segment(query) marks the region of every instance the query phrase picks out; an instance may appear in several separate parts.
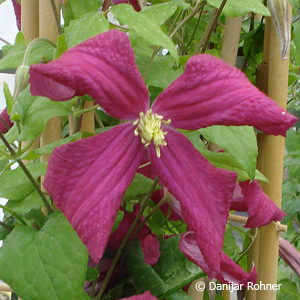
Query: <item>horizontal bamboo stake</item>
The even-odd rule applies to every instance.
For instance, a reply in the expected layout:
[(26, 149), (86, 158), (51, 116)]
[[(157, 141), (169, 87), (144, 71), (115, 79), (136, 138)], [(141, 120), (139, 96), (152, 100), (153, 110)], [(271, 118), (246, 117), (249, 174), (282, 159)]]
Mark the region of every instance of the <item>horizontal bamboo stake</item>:
[(0, 283), (0, 291), (3, 292), (12, 292), (12, 290), (8, 285), (4, 283)]
[[(231, 214), (230, 214), (228, 219), (231, 221), (240, 222), (238, 223), (246, 224), (248, 219), (247, 217)], [(287, 225), (282, 224), (279, 222), (272, 222), (272, 223), (277, 231), (287, 232)]]

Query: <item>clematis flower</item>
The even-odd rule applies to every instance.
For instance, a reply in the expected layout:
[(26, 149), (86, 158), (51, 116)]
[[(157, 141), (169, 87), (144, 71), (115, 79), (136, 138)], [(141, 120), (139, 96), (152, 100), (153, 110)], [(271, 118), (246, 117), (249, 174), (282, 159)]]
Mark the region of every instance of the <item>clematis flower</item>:
[(6, 133), (13, 125), (13, 124), (10, 119), (10, 117), (7, 112), (7, 111), (6, 107), (0, 114), (0, 132), (2, 133)]
[(127, 298), (123, 298), (119, 300), (157, 300), (157, 298), (155, 296), (151, 295), (149, 291), (148, 291), (144, 293), (143, 294), (129, 297)]
[(103, 255), (122, 198), (144, 156), (147, 155), (153, 169), (163, 185), (180, 203), (183, 218), (190, 228), (194, 229), (196, 242), (209, 269), (221, 273), (222, 251), (225, 226), (229, 212), (236, 180), (236, 174), (213, 166), (199, 153), (184, 135), (174, 129), (178, 128), (191, 130), (213, 125), (253, 125), (269, 134), (284, 135), (287, 129), (295, 123), (297, 119), (283, 110), (251, 84), (243, 73), (211, 55), (196, 55), (188, 61), (184, 73), (159, 95), (150, 109), (148, 91), (137, 68), (129, 39), (125, 33), (115, 30), (111, 30), (88, 40), (67, 51), (58, 59), (47, 64), (31, 66), (30, 72), (31, 94), (44, 96), (60, 101), (87, 94), (93, 97), (107, 113), (126, 122), (98, 135), (56, 148), (50, 158), (44, 185), (56, 204), (64, 213), (86, 246), (93, 260), (98, 261)]
[(12, 3), (14, 8), (16, 19), (17, 25), (19, 32), (21, 29), (21, 3), (20, 5), (21, 0), (18, 3), (16, 0), (12, 0)]

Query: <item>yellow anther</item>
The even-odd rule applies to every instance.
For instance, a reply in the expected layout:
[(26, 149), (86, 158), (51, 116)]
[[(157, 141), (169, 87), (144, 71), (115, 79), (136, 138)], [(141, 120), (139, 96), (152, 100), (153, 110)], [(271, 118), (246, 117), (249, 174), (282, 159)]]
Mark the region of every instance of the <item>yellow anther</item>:
[(160, 146), (166, 146), (167, 144), (165, 140), (165, 136), (168, 132), (161, 130), (161, 123), (170, 124), (171, 120), (164, 121), (162, 116), (157, 114), (153, 114), (150, 108), (147, 113), (140, 112), (139, 119), (133, 122), (133, 125), (136, 126), (134, 133), (136, 136), (139, 135), (143, 144), (145, 144), (145, 147), (148, 147), (151, 143), (153, 141), (156, 151), (157, 157), (160, 158)]

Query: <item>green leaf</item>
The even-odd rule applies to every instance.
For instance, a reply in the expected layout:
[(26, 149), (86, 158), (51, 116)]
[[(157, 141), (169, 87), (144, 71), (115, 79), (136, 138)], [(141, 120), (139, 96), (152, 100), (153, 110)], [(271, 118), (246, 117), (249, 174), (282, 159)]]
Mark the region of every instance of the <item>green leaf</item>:
[(7, 110), (7, 111), (9, 115), (11, 114), (14, 103), (13, 98), (10, 91), (7, 83), (5, 82), (3, 82), (3, 90), (6, 102)]
[[(133, 199), (138, 199), (139, 197), (147, 194), (151, 188), (153, 184), (153, 180), (138, 173), (137, 172), (131, 184), (128, 188), (124, 196), (125, 201), (126, 200)], [(161, 187), (157, 186), (156, 190), (160, 188)]]
[[(35, 44), (32, 48), (30, 52), (29, 59), (29, 65), (35, 64), (41, 61), (49, 61), (53, 59), (53, 54), (55, 49), (54, 45), (53, 45), (48, 42), (44, 41), (40, 41), (40, 42)], [(22, 64), (24, 54), (26, 49), (26, 45), (15, 45), (10, 48), (6, 56), (3, 57), (0, 61), (0, 70), (3, 70), (12, 68), (16, 68)]]
[(298, 300), (300, 299), (299, 291), (297, 287), (296, 283), (289, 279), (283, 279), (278, 282), (279, 285), (281, 285), (280, 288), (280, 293), (284, 294), (285, 295), (290, 295), (294, 297), (291, 299)]
[(196, 279), (200, 277), (204, 274), (200, 268), (196, 265), (187, 259), (179, 249), (178, 244), (179, 246), (180, 235), (163, 240), (161, 243), (160, 248), (161, 255), (158, 262), (154, 267), (155, 271), (156, 271), (168, 286), (168, 290), (166, 295), (169, 295), (180, 289), (189, 283)]
[(10, 200), (4, 205), (19, 215), (24, 215), (30, 211), (32, 209), (39, 209), (45, 205), (41, 199), (41, 198), (37, 191), (34, 191), (31, 193), (23, 199), (19, 200)]
[(51, 154), (54, 149), (55, 148), (67, 143), (82, 139), (82, 132), (78, 132), (78, 133), (68, 137), (54, 142), (43, 146), (37, 149), (33, 150), (31, 150), (27, 153), (25, 155), (22, 159), (31, 160), (39, 158), (41, 155), (46, 154)]
[[(251, 12), (265, 16), (270, 16), (270, 13), (267, 7), (263, 5), (262, 1), (260, 0), (228, 0), (223, 10), (223, 13), (227, 16), (232, 17), (243, 16), (248, 13)], [(209, 4), (217, 8), (219, 8), (222, 2), (222, 0), (207, 0), (208, 4)]]
[(99, 275), (99, 271), (96, 269), (88, 266), (87, 268), (86, 279), (87, 280), (89, 281), (93, 281), (97, 279)]
[(238, 180), (241, 181), (250, 180), (254, 179), (256, 170), (257, 147), (255, 134), (252, 127), (248, 126), (226, 126), (219, 125), (215, 126), (211, 126), (198, 131), (203, 135), (205, 139), (218, 145), (226, 152), (222, 153), (216, 153), (204, 149), (200, 151), (208, 160), (216, 166), (222, 168), (234, 171), (238, 173)]
[(135, 34), (146, 42), (151, 46), (162, 46), (168, 49), (173, 57), (178, 61), (178, 55), (174, 44), (165, 33), (161, 30), (159, 25), (149, 17), (147, 15), (136, 12), (131, 5), (125, 4), (118, 4), (120, 5), (112, 6), (111, 10), (120, 23), (124, 24), (129, 26), (130, 33)]
[(68, 48), (70, 48), (86, 40), (91, 37), (109, 30), (109, 23), (105, 18), (103, 12), (92, 12), (84, 15), (78, 19), (71, 21), (69, 26), (65, 28), (65, 35)]
[(100, 3), (99, 5), (99, 0), (84, 0), (86, 1), (78, 0), (69, 0), (68, 3), (72, 11), (74, 18), (78, 18), (85, 14), (89, 12), (96, 11), (98, 10)]
[[(142, 11), (140, 13), (145, 15), (154, 22), (158, 24), (159, 25), (161, 25), (171, 17), (176, 11), (180, 3), (176, 1), (169, 1), (171, 2), (156, 4), (158, 5), (153, 5), (144, 7)], [(186, 6), (189, 7), (189, 5)]]
[[(6, 198), (12, 200), (18, 200), (23, 199), (33, 192), (34, 188), (32, 184), (20, 166), (13, 170), (9, 170), (3, 173), (0, 177), (0, 197)], [(27, 164), (26, 166), (29, 171), (35, 180), (42, 175), (46, 174), (46, 169), (47, 163), (36, 163), (34, 164)]]
[(158, 295), (163, 294), (167, 291), (167, 287), (165, 283), (150, 265), (144, 262), (144, 257), (142, 249), (140, 244), (138, 240), (132, 241), (132, 243), (128, 251), (128, 254), (126, 258), (125, 264), (126, 268), (133, 280), (135, 284), (140, 290), (145, 291), (150, 290), (153, 295)]
[(88, 257), (86, 249), (69, 223), (61, 212), (55, 212), (49, 216), (47, 221), (41, 230), (39, 231), (31, 227), (17, 227), (7, 237), (4, 242), (3, 246), (0, 250), (0, 278), (9, 284), (19, 297), (25, 300), (52, 300), (83, 299), (83, 286), (86, 276), (86, 272)]
[[(175, 65), (175, 59), (169, 55), (156, 55), (154, 58), (147, 75), (145, 81), (148, 86), (152, 86), (159, 87), (164, 89), (168, 86), (178, 77), (183, 73), (183, 67), (174, 69)], [(147, 68), (150, 60), (153, 53), (153, 49), (152, 49), (140, 38), (134, 36), (130, 36), (131, 43), (134, 50), (136, 62), (141, 74), (145, 74)], [(156, 75), (159, 74), (159, 76)]]
[(57, 47), (55, 53), (55, 57), (56, 59), (60, 57), (66, 50), (67, 52), (68, 47), (65, 36), (66, 35), (62, 34), (57, 37)]
[(1, 4), (5, 1), (7, 0), (0, 0), (0, 4)]
[(267, 182), (268, 184), (269, 180), (257, 169), (256, 168), (255, 175), (255, 179), (260, 181)]
[(22, 140), (32, 140), (39, 135), (43, 131), (46, 124), (50, 119), (56, 116), (67, 116), (73, 113), (72, 108), (75, 100), (63, 101), (53, 101), (47, 98), (38, 96), (32, 96), (29, 91), (29, 86), (19, 95), (15, 108), (15, 113), (19, 115), (22, 126), (21, 133), (19, 139)]

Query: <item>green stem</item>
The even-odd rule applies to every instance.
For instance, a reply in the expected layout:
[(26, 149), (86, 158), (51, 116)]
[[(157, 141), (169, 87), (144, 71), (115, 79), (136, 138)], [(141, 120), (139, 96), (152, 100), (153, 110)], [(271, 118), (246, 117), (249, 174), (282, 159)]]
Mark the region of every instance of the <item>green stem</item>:
[[(195, 7), (191, 13), (181, 21), (171, 33), (169, 37), (172, 38), (181, 26), (185, 25), (201, 8), (201, 6), (203, 2), (200, 1)], [(160, 48), (160, 47), (155, 46), (151, 57), (146, 68), (143, 78), (145, 80), (149, 72), (150, 68), (151, 65), (154, 59)], [(173, 28), (173, 25), (172, 26)]]
[(5, 206), (4, 206), (0, 204), (0, 208), (1, 208), (6, 211), (8, 212), (17, 219), (24, 225), (26, 226), (27, 225), (25, 221), (23, 220), (21, 216), (20, 216), (10, 209)]
[(105, 127), (101, 119), (97, 113), (96, 110), (94, 111), (95, 119), (100, 128), (104, 128)]
[(53, 212), (53, 210), (48, 201), (46, 197), (41, 190), (35, 179), (34, 179), (29, 171), (25, 165), (22, 160), (21, 160), (16, 157), (16, 153), (9, 143), (8, 142), (2, 133), (0, 131), (0, 137), (7, 148), (16, 161), (20, 166), (24, 172), (25, 174), (31, 182), (35, 189), (37, 191), (48, 210), (48, 212)]
[[(96, 286), (98, 281), (98, 277), (93, 281), (90, 294), (91, 297), (94, 297), (95, 291)], [(99, 269), (99, 277), (100, 275), (100, 268), (101, 260), (100, 260), (97, 265), (96, 268), (98, 271)]]
[(11, 231), (15, 228), (13, 226), (9, 225), (4, 222), (0, 221), (0, 225), (10, 231)]
[(251, 240), (247, 247), (244, 249), (243, 250), (239, 255), (236, 261), (237, 264), (240, 260), (241, 260), (243, 256), (245, 256), (252, 246), (255, 240), (257, 235), (257, 230), (258, 232), (257, 228), (255, 228), (255, 232), (254, 235), (250, 235)]
[(196, 24), (195, 26), (191, 37), (189, 41), (186, 46), (188, 48), (193, 40), (196, 32), (198, 28), (202, 15), (206, 1), (205, 1), (201, 3), (203, 4), (202, 5), (199, 11), (199, 18), (198, 16)]
[(201, 53), (205, 53), (206, 50), (208, 46), (208, 44), (210, 40), (211, 35), (217, 23), (219, 17), (227, 1), (228, 0), (223, 0), (220, 6), (217, 10), (214, 16), (213, 22), (212, 23), (209, 29), (208, 35), (207, 36), (204, 42), (204, 44), (202, 48)]
[(89, 108), (83, 109), (81, 109), (81, 110), (74, 113), (75, 118), (76, 117), (88, 112), (93, 111), (99, 107), (98, 103), (97, 105), (94, 106)]
[(59, 34), (62, 34), (61, 26), (60, 25), (60, 17), (58, 13), (58, 10), (54, 1), (54, 0), (49, 1), (51, 2), (52, 10), (53, 10), (53, 14), (55, 18), (57, 29)]
[(166, 196), (162, 198), (149, 214), (144, 218), (142, 222), (138, 225), (131, 238), (131, 241), (135, 239), (137, 235), (147, 221), (158, 211), (163, 204), (167, 202), (168, 198), (168, 196)]
[(28, 66), (29, 64), (29, 56), (32, 49), (35, 45), (36, 44), (40, 42), (46, 42), (56, 47), (56, 45), (54, 43), (47, 39), (43, 38), (36, 38), (29, 42), (29, 43), (25, 51), (24, 57), (23, 58), (22, 65)]
[(155, 190), (156, 187), (158, 183), (158, 179), (157, 177), (154, 181), (152, 186), (144, 201), (143, 202), (142, 206), (137, 215), (133, 223), (124, 238), (114, 257), (111, 265), (104, 280), (101, 288), (95, 300), (100, 300), (106, 288), (112, 273), (123, 251), (125, 247), (127, 242), (138, 223), (143, 213), (147, 206), (151, 196)]
[(0, 41), (1, 41), (8, 45), (11, 45), (9, 42), (4, 39), (0, 37)]

